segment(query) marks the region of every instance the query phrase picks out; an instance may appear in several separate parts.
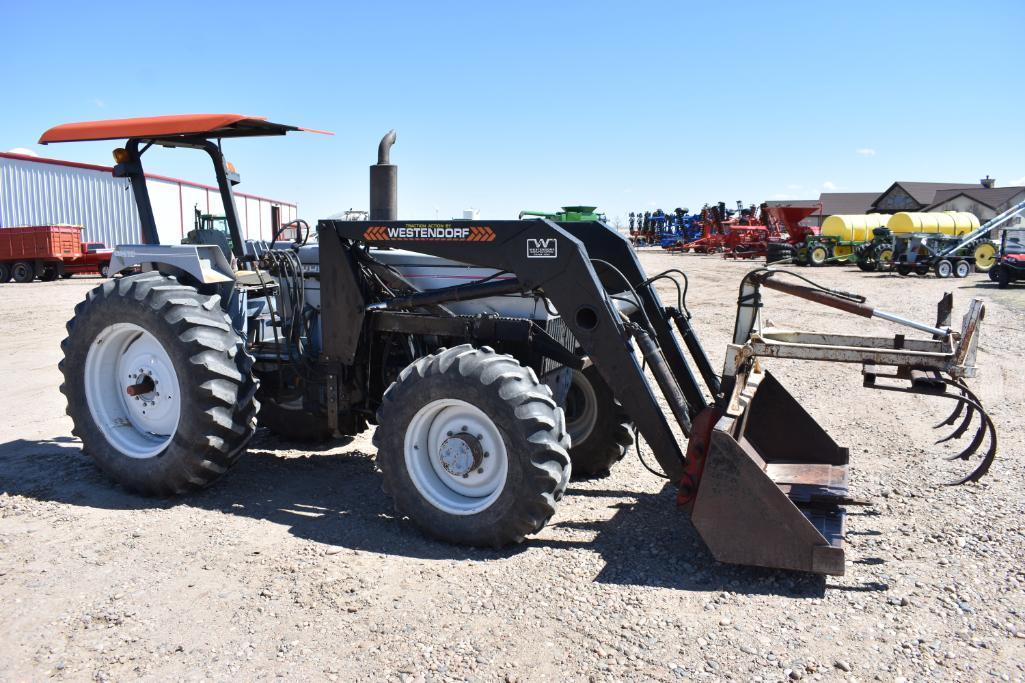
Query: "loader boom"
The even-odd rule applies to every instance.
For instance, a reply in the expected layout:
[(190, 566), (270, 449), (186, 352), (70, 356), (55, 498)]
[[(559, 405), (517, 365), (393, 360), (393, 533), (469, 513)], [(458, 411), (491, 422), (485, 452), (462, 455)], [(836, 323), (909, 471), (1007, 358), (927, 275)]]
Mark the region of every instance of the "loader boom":
[[(640, 360), (631, 352), (630, 337), (647, 332), (621, 316), (602, 283), (615, 292), (635, 290), (647, 315), (656, 314), (652, 321), (660, 341), (671, 338), (670, 326), (650, 284), (644, 285), (642, 271), (626, 239), (608, 227), (595, 223), (580, 224), (589, 232), (587, 248), (571, 231), (573, 227), (539, 219), (510, 221), (458, 221), (434, 223), (403, 221), (320, 221), (318, 228), (323, 245), (333, 235), (348, 242), (405, 249), (515, 274), (524, 292), (540, 291), (555, 305), (573, 334), (609, 386), (616, 387), (618, 397), (649, 444), (660, 465), (671, 479), (678, 480), (683, 472), (684, 456), (671, 426), (643, 372)], [(673, 360), (661, 364), (670, 369), (659, 380), (686, 397), (686, 404), (678, 407), (688, 416), (704, 407), (701, 390), (685, 362), (676, 341), (661, 345), (661, 353)], [(326, 356), (342, 358), (351, 353), (332, 330), (351, 326), (351, 321), (333, 301), (346, 296), (346, 289), (322, 290)], [(689, 423), (677, 426), (689, 435)], [(596, 270), (596, 261), (603, 272), (602, 278)]]

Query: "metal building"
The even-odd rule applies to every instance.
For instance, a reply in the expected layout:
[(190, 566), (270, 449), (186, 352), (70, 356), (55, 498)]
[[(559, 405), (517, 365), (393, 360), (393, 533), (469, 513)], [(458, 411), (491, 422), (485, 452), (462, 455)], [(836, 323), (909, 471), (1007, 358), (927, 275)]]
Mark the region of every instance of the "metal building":
[[(0, 153), (0, 228), (34, 225), (67, 224), (83, 226), (83, 241), (103, 242), (109, 246), (142, 242), (140, 222), (128, 179), (113, 177), (109, 167), (9, 153)], [(223, 210), (219, 193), (215, 187), (176, 178), (147, 174), (147, 182), (161, 243), (177, 244), (186, 233), (194, 227), (194, 215), (197, 208), (203, 213), (221, 215)], [(297, 218), (296, 204), (239, 192), (235, 196), (242, 231), (247, 238), (271, 240), (274, 228)]]

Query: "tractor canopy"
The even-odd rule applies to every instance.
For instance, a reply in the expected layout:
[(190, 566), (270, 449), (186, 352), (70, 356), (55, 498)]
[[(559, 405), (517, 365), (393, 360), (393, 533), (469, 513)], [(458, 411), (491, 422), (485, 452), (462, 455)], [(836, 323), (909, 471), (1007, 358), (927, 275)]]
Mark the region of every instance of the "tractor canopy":
[(265, 118), (235, 114), (186, 114), (150, 117), (118, 119), (61, 124), (48, 129), (39, 140), (40, 144), (80, 141), (94, 141), (120, 139), (169, 139), (189, 137), (220, 138), (282, 135), (295, 130), (333, 135), (329, 132), (269, 122)]

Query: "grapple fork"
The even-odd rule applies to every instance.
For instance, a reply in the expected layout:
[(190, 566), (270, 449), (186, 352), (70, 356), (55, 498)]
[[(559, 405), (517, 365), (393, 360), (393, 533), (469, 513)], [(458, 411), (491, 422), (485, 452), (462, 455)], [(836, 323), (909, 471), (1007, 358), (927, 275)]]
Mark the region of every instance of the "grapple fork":
[[(866, 387), (933, 396), (958, 402), (953, 413), (936, 427), (959, 424), (946, 440), (961, 437), (977, 415), (979, 424), (969, 445), (949, 459), (969, 459), (988, 439), (989, 445), (978, 467), (952, 484), (978, 480), (988, 470), (996, 454), (996, 431), (978, 398), (967, 387), (963, 379), (973, 376), (979, 325), (985, 311), (978, 300), (973, 300), (959, 332), (939, 327), (949, 315), (950, 298), (941, 303), (938, 326), (925, 325), (865, 306), (863, 298), (818, 287), (779, 282), (773, 278), (782, 271), (767, 269), (749, 274), (742, 285), (734, 342), (728, 348), (723, 377), (723, 392), (715, 407), (696, 417), (678, 502), (690, 509), (693, 524), (715, 557), (724, 562), (832, 574), (844, 573), (844, 505), (863, 504), (849, 496), (849, 451), (837, 444), (773, 376), (760, 367), (760, 358), (773, 357), (862, 364)], [(760, 289), (762, 285), (867, 317), (880, 317), (933, 334), (930, 340), (807, 333), (760, 326)]]

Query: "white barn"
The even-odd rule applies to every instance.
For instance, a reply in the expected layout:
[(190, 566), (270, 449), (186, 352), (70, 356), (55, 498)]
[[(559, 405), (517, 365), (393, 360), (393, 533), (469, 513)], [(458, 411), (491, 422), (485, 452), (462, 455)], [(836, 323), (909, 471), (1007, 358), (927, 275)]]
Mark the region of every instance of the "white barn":
[[(0, 228), (34, 225), (70, 224), (83, 226), (83, 241), (104, 242), (109, 246), (142, 242), (140, 222), (129, 179), (112, 177), (110, 167), (9, 153), (0, 153)], [(147, 183), (161, 244), (178, 244), (183, 236), (194, 227), (194, 213), (197, 206), (203, 213), (222, 215), (223, 211), (220, 195), (216, 187), (165, 176), (147, 174)], [(244, 238), (270, 240), (276, 227), (297, 218), (297, 204), (240, 192), (234, 192), (242, 231)]]

